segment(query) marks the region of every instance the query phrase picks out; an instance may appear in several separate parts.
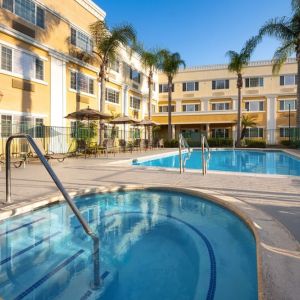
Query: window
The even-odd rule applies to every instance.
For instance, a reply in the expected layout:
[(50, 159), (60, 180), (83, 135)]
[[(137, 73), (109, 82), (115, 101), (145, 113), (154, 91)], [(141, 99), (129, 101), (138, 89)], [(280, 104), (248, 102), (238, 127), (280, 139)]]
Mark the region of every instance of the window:
[(153, 87), (153, 91), (156, 91), (156, 84), (157, 83), (153, 82), (152, 87)]
[(1, 118), (1, 136), (4, 137), (10, 137), (8, 136), (12, 135), (12, 116), (10, 115), (2, 115)]
[(2, 7), (8, 10), (29, 22), (42, 28), (45, 28), (45, 12), (43, 8), (37, 5), (31, 0), (3, 0), (3, 2)]
[(192, 82), (184, 82), (182, 85), (182, 90), (185, 91), (198, 91), (199, 89), (199, 82), (195, 82), (191, 81)]
[(230, 103), (212, 103), (212, 110), (215, 111), (229, 110)]
[(71, 71), (70, 81), (70, 85), (71, 89), (75, 90), (78, 92), (82, 92), (90, 94), (94, 94), (94, 79), (91, 78), (81, 73), (77, 72)]
[(248, 138), (262, 138), (264, 137), (263, 132), (263, 128), (247, 128), (246, 130), (245, 137)]
[[(164, 93), (168, 92), (168, 84), (159, 84), (159, 93)], [(172, 92), (174, 92), (174, 84), (172, 84)]]
[(280, 76), (280, 85), (282, 86), (291, 85), (295, 85), (296, 83), (296, 75), (282, 75), (284, 76)]
[(141, 99), (136, 97), (131, 96), (130, 99), (130, 107), (136, 110), (140, 110), (141, 103)]
[(255, 111), (253, 112), (260, 111), (264, 111), (264, 101), (248, 101), (246, 102), (245, 103), (245, 110), (248, 111)]
[(212, 83), (212, 88), (213, 90), (220, 89), (229, 89), (229, 80), (213, 80)]
[(35, 121), (35, 136), (36, 138), (40, 138), (43, 137), (43, 132), (44, 120), (41, 118), (36, 118)]
[(71, 27), (71, 44), (75, 46), (88, 53), (91, 53), (92, 51), (92, 41), (89, 37), (89, 36), (82, 32), (78, 30)]
[(213, 129), (212, 130), (212, 137), (215, 138), (229, 138), (229, 129), (225, 128), (215, 128)]
[(114, 71), (118, 73), (119, 73), (120, 69), (120, 64), (119, 60), (112, 60), (114, 61), (110, 61), (109, 64), (109, 68)]
[(119, 92), (115, 90), (107, 88), (106, 91), (106, 101), (113, 103), (114, 103), (118, 104), (119, 102)]
[(245, 84), (246, 88), (259, 87), (263, 87), (264, 85), (264, 78), (262, 77), (254, 77), (250, 78), (246, 78), (245, 80)]
[(289, 111), (289, 107), (290, 109), (291, 110), (296, 110), (296, 100), (281, 100), (279, 101), (280, 103), (280, 111)]
[(291, 127), (291, 128), (286, 127), (284, 128), (280, 128), (280, 137), (283, 138), (296, 137), (297, 135), (297, 129), (295, 127)]
[(182, 108), (183, 112), (192, 112), (199, 111), (200, 109), (200, 105), (198, 104), (185, 104), (187, 105), (183, 105)]
[(4, 70), (8, 71), (12, 71), (12, 49), (2, 46), (1, 51), (1, 69)]
[[(159, 106), (159, 111), (160, 113), (164, 113), (168, 112), (168, 106)], [(175, 112), (175, 106), (173, 105), (171, 105), (171, 112)]]
[(21, 75), (25, 78), (30, 80), (32, 78), (40, 80), (44, 80), (44, 62), (38, 58), (33, 55), (27, 53), (16, 49), (12, 49), (8, 47), (0, 45), (1, 49), (1, 70), (8, 71), (16, 74)]
[(135, 83), (140, 83), (141, 81), (141, 73), (136, 70), (135, 70), (131, 68), (130, 69), (130, 78), (131, 80), (137, 82)]
[(155, 113), (156, 111), (156, 105), (152, 104), (152, 113)]

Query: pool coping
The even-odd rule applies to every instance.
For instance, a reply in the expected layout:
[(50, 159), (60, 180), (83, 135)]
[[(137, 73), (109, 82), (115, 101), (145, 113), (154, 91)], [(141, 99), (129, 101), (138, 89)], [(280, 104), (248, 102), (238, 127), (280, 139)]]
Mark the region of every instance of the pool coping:
[[(111, 165), (124, 165), (128, 166), (129, 165), (135, 168), (146, 168), (150, 170), (161, 170), (171, 172), (180, 172), (180, 168), (173, 168), (153, 166), (148, 166), (132, 164), (136, 161), (141, 162), (172, 156), (178, 154), (178, 150), (173, 151), (167, 152), (162, 154), (148, 155), (140, 157), (133, 159), (120, 160), (109, 163)], [(300, 176), (295, 175), (273, 174), (260, 173), (240, 172), (223, 171), (215, 170), (207, 170), (207, 173), (216, 174), (246, 176), (254, 177), (281, 178), (299, 178)], [(214, 151), (233, 150), (245, 151), (249, 150), (263, 152), (283, 152), (290, 156), (294, 157), (296, 159), (300, 159), (300, 153), (295, 153), (293, 150), (289, 149), (280, 148), (276, 149), (272, 148), (268, 149), (269, 148), (226, 148), (209, 148)], [(202, 174), (202, 169), (195, 169), (185, 168), (183, 172), (191, 173), (195, 173)], [(200, 150), (202, 148), (194, 147), (191, 149)]]
[[(300, 245), (292, 236), (285, 227), (277, 221), (261, 211), (246, 203), (233, 197), (224, 195), (220, 193), (196, 188), (173, 187), (168, 185), (117, 185), (109, 188), (101, 186), (85, 189), (71, 189), (69, 194), (73, 197), (90, 194), (103, 193), (108, 193), (120, 191), (143, 190), (153, 190), (172, 191), (179, 192), (207, 199), (229, 210), (238, 216), (249, 228), (253, 234), (256, 241), (258, 288), (258, 299), (280, 299), (275, 296), (282, 290), (285, 296), (290, 290), (281, 286), (285, 284), (285, 279), (289, 277), (282, 273), (278, 281), (278, 274), (272, 274), (272, 268), (278, 264), (275, 258), (269, 257), (269, 248), (280, 249), (284, 245), (289, 248), (290, 253), (300, 259)], [(41, 197), (33, 201), (27, 201), (9, 205), (4, 208), (0, 209), (0, 222), (6, 219), (32, 211), (47, 206), (64, 201), (61, 195), (55, 194), (45, 197)], [(276, 233), (276, 241), (270, 240), (270, 233), (261, 228), (268, 227), (272, 237)], [(286, 270), (282, 271), (283, 263), (279, 263), (278, 271), (285, 273)], [(273, 290), (274, 286), (277, 289)]]

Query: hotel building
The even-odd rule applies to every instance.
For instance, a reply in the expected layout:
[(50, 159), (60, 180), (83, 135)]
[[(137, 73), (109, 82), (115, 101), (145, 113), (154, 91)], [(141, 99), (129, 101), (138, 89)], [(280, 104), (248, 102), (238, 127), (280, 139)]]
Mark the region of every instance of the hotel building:
[[(184, 69), (179, 72), (174, 79), (172, 98), (172, 128), (174, 137), (181, 132), (191, 136), (204, 131), (210, 137), (218, 137), (222, 138), (231, 137), (236, 130), (237, 112), (237, 78), (235, 74), (228, 71), (227, 65), (211, 65)], [(289, 59), (283, 66), (278, 75), (272, 74), (272, 61), (266, 61), (251, 62), (243, 71), (242, 108), (243, 114), (252, 116), (257, 128), (247, 129), (246, 137), (265, 139), (268, 144), (274, 144), (288, 136), (288, 126), (295, 127), (296, 121), (296, 81), (297, 65), (295, 59)], [(153, 115), (153, 119), (162, 125), (162, 134), (167, 135), (168, 114), (168, 94), (167, 77), (163, 74), (159, 74), (159, 95), (158, 112)]]
[[(24, 124), (32, 126), (55, 126), (57, 132), (62, 127), (72, 127), (74, 123), (64, 118), (67, 114), (86, 107), (100, 109), (100, 84), (98, 80), (99, 64), (87, 61), (81, 52), (91, 53), (92, 47), (89, 25), (96, 21), (105, 19), (105, 12), (91, 0), (66, 0), (62, 1), (40, 0), (0, 0), (0, 137), (4, 138), (21, 129)], [(237, 99), (236, 76), (227, 70), (227, 65), (217, 65), (183, 69), (174, 79), (172, 111), (173, 134), (175, 138), (181, 132), (189, 134), (205, 132), (212, 137), (231, 137), (236, 128), (237, 112)], [(269, 144), (277, 143), (288, 134), (287, 130), (289, 123), (295, 128), (296, 89), (295, 76), (297, 69), (296, 63), (292, 58), (282, 68), (280, 74), (272, 75), (272, 61), (252, 62), (244, 71), (243, 104), (243, 114), (249, 114), (254, 117), (258, 127), (247, 130), (247, 136), (266, 139)], [(132, 55), (123, 47), (119, 53), (118, 59), (110, 64), (106, 94), (105, 111), (114, 115), (128, 115), (140, 120), (147, 116), (147, 103), (148, 99), (147, 72), (143, 67), (137, 54)], [(163, 74), (154, 74), (154, 89), (152, 102), (153, 120), (161, 124), (161, 134), (165, 136), (167, 129), (167, 80)]]

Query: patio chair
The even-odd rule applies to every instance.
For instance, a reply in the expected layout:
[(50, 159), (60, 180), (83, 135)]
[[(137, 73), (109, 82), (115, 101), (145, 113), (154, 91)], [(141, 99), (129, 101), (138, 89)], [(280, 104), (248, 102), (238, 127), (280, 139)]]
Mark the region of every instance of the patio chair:
[[(17, 153), (13, 153), (11, 159), (10, 158), (10, 163), (14, 165), (15, 168), (19, 168), (23, 165), (25, 168), (26, 156), (23, 157), (18, 155)], [(3, 164), (4, 166), (6, 162), (5, 158), (5, 155), (3, 154), (4, 153), (0, 154), (0, 171)]]
[(107, 158), (109, 153), (113, 153), (115, 157), (116, 151), (117, 153), (119, 149), (120, 148), (115, 146), (115, 140), (113, 139), (105, 139), (103, 143), (103, 147), (101, 147), (105, 150), (103, 150), (106, 154)]
[[(47, 160), (49, 160), (53, 159), (58, 161), (59, 162), (63, 162), (68, 155), (60, 154), (56, 154), (52, 152), (46, 152), (40, 139), (34, 139), (35, 142), (37, 146), (43, 155)], [(38, 158), (38, 157), (35, 152), (35, 151), (31, 145), (29, 143), (30, 151), (28, 155), (29, 158)]]
[(158, 148), (164, 148), (164, 141), (162, 138), (158, 140), (157, 145)]

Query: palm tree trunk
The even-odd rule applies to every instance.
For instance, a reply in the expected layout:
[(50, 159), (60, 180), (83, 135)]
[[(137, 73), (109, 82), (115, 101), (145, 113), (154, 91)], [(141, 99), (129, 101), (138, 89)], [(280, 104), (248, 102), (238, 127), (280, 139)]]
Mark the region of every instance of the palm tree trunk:
[(172, 79), (169, 79), (168, 82), (168, 141), (171, 141), (172, 139), (172, 124), (171, 109), (172, 93)]
[(238, 74), (237, 86), (238, 88), (238, 108), (237, 125), (237, 139), (236, 146), (239, 147), (241, 146), (241, 127), (242, 109), (242, 104), (241, 90), (243, 82), (242, 81), (242, 75), (240, 74)]
[[(149, 120), (151, 120), (152, 114), (152, 78), (153, 76), (151, 72), (150, 72), (148, 80), (148, 116)], [(152, 126), (148, 126), (148, 135), (149, 143), (151, 146), (152, 142)]]
[[(105, 68), (102, 64), (100, 71), (100, 80), (101, 84), (100, 103), (100, 111), (104, 113), (105, 111), (105, 97), (106, 91), (105, 72)], [(101, 146), (104, 140), (104, 124), (102, 119), (99, 123), (100, 127), (99, 142), (99, 143)]]
[(297, 51), (297, 75), (298, 73), (297, 80), (297, 103), (296, 120), (296, 126), (298, 129), (300, 135), (300, 51)]

